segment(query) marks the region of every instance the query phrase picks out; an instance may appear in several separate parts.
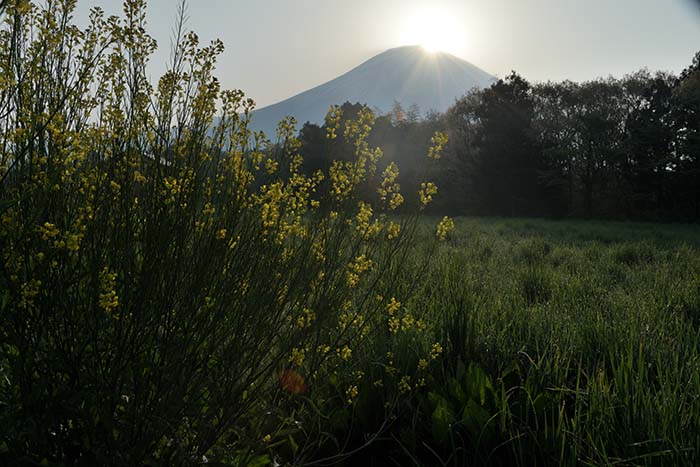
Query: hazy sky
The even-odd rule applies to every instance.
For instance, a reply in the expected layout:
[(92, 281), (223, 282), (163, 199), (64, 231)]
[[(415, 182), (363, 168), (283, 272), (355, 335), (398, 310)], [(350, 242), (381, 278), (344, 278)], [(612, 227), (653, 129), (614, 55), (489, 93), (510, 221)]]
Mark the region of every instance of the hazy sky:
[[(420, 30), (422, 22), (448, 24), (437, 31), (450, 43), (449, 51), (501, 78), (513, 68), (532, 81), (572, 79), (579, 81), (608, 75), (619, 76), (643, 68), (678, 72), (688, 65), (700, 46), (700, 1), (692, 0), (190, 0), (188, 29), (196, 31), (204, 42), (219, 37), (227, 48), (220, 60), (218, 75), (224, 87), (242, 89), (261, 106), (279, 101), (336, 77), (387, 48), (410, 44), (431, 33), (430, 23)], [(153, 79), (162, 71), (167, 56), (178, 0), (149, 0), (149, 31), (157, 39), (161, 50), (154, 56)], [(78, 0), (80, 19), (91, 6), (100, 6), (110, 15), (121, 11), (121, 0)]]

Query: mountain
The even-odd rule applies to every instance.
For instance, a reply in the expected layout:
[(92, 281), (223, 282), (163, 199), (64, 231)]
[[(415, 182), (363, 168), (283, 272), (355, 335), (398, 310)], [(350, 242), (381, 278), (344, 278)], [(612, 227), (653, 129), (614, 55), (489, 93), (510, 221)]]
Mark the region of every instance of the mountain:
[(381, 114), (391, 110), (395, 101), (399, 102), (406, 108), (416, 103), (423, 113), (430, 110), (444, 112), (460, 97), (473, 88), (486, 88), (495, 81), (495, 77), (466, 61), (447, 53), (429, 53), (419, 46), (407, 46), (388, 50), (370, 59), (350, 71), (335, 79), (280, 102), (257, 110), (253, 113), (252, 129), (265, 131), (267, 136), (274, 140), (276, 124), (286, 116), (294, 116), (300, 124), (307, 122), (322, 124), (331, 105), (349, 102), (366, 104)]

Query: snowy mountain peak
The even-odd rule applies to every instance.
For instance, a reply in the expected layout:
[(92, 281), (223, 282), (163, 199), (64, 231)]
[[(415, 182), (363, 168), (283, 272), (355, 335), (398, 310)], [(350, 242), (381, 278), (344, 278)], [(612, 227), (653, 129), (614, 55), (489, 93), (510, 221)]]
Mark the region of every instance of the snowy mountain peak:
[(390, 111), (395, 101), (407, 107), (415, 104), (424, 112), (432, 110), (444, 112), (460, 97), (473, 88), (486, 88), (496, 80), (493, 76), (466, 61), (447, 53), (429, 53), (419, 46), (405, 46), (388, 50), (370, 59), (348, 72), (335, 79), (278, 103), (254, 111), (252, 126), (254, 130), (263, 130), (269, 137), (273, 136), (277, 123), (287, 116), (294, 116), (301, 125), (306, 121), (321, 124), (330, 106), (348, 101), (366, 104), (381, 114)]

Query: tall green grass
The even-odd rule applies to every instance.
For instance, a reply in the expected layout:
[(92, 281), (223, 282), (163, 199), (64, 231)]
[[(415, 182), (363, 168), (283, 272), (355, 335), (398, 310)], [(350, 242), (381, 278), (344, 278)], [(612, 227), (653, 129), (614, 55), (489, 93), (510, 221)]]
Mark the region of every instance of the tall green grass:
[[(615, 223), (556, 222), (535, 220), (459, 219), (453, 237), (434, 254), (429, 271), (409, 307), (439, 320), (434, 330), (446, 344), (446, 355), (429, 388), (409, 402), (403, 423), (413, 420), (414, 431), (402, 437), (400, 428), (389, 444), (402, 463), (418, 465), (697, 465), (700, 460), (700, 355), (698, 347), (700, 307), (700, 231), (697, 227)], [(414, 254), (417, 262), (425, 252), (419, 246)], [(423, 236), (431, 234), (426, 225)]]

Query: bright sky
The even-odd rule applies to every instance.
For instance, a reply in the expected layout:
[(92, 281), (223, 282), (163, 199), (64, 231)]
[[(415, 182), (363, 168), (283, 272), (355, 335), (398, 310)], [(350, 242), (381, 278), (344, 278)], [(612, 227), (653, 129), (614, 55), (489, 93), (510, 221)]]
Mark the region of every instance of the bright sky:
[[(696, 0), (190, 0), (188, 29), (196, 31), (204, 42), (219, 37), (226, 44), (226, 51), (220, 60), (218, 75), (225, 88), (241, 88), (261, 106), (276, 102), (334, 78), (388, 48), (419, 43), (448, 51), (499, 77), (514, 69), (532, 81), (569, 79), (579, 81), (608, 75), (619, 76), (642, 68), (678, 72), (688, 65), (700, 46), (700, 1)], [(167, 58), (178, 0), (149, 0), (149, 31), (158, 40), (161, 51), (154, 57), (153, 78), (159, 75)], [(121, 0), (78, 0), (79, 17), (84, 18), (89, 7), (100, 6), (110, 15), (120, 12)]]

